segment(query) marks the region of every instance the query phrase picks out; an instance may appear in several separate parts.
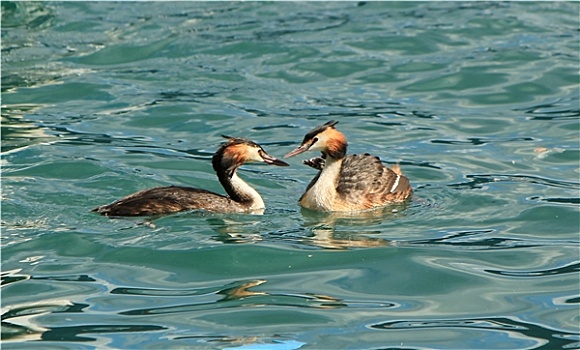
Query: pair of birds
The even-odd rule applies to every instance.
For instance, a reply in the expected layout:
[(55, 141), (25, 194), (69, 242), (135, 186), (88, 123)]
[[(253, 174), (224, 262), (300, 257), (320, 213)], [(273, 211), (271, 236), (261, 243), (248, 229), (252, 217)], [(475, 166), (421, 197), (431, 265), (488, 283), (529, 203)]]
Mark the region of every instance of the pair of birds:
[[(309, 209), (329, 212), (338, 211), (342, 212), (367, 210), (406, 200), (413, 193), (409, 182), (397, 165), (389, 169), (382, 164), (379, 158), (368, 154), (346, 155), (347, 145), (346, 137), (334, 127), (338, 121), (329, 121), (307, 133), (299, 147), (285, 155), (285, 159), (309, 151), (320, 151), (323, 156), (304, 160), (305, 164), (320, 171), (309, 184), (299, 201), (302, 206)], [(158, 187), (141, 191), (123, 198), (108, 205), (98, 207), (92, 210), (106, 216), (146, 216), (167, 214), (184, 211), (201, 209), (212, 212), (258, 212), (266, 208), (263, 200), (257, 191), (237, 176), (237, 169), (246, 162), (263, 162), (270, 165), (285, 166), (290, 164), (269, 155), (259, 144), (246, 139), (223, 136), (228, 140), (217, 150), (212, 159), (212, 164), (218, 178), (228, 195), (224, 196), (207, 190), (178, 186)]]

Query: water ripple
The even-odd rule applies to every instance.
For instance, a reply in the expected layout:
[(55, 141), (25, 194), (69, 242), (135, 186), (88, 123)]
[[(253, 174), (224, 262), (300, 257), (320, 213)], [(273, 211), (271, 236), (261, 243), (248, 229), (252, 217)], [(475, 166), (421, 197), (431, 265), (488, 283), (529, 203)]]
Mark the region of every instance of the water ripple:
[(520, 137), (516, 138), (494, 139), (488, 138), (490, 139), (480, 138), (467, 138), (465, 141), (461, 140), (445, 140), (435, 139), (430, 141), (431, 143), (436, 144), (464, 145), (469, 145), (478, 146), (485, 145), (489, 143), (517, 142), (536, 142), (537, 140), (531, 137)]
[(554, 120), (577, 119), (580, 117), (580, 109), (571, 107), (574, 106), (578, 107), (578, 98), (567, 101), (559, 101), (555, 103), (546, 103), (524, 108), (516, 108), (515, 111), (522, 111), (530, 116), (527, 117), (531, 120)]
[(508, 249), (527, 248), (541, 246), (545, 246), (546, 242), (512, 239), (496, 237), (480, 237), (480, 235), (494, 232), (494, 230), (483, 230), (481, 231), (467, 231), (454, 234), (441, 238), (422, 240), (415, 240), (397, 243), (396, 246), (424, 246), (451, 247), (465, 249), (485, 250)]
[(534, 346), (529, 348), (546, 350), (557, 349), (570, 349), (578, 346), (580, 338), (579, 333), (572, 333), (554, 329), (532, 323), (525, 322), (514, 317), (490, 317), (492, 318), (439, 319), (426, 319), (398, 320), (374, 324), (368, 326), (374, 329), (387, 331), (402, 330), (415, 330), (423, 332), (429, 329), (477, 330), (490, 331), (498, 334), (491, 336), (498, 337), (503, 337), (498, 333), (504, 333), (508, 338), (524, 340), (530, 341)]
[[(579, 348), (578, 341), (578, 138), (578, 2), (295, 2), (2, 2), (2, 219), (2, 339), (9, 347), (142, 348), (373, 348)], [(348, 136), (350, 153), (370, 152), (402, 167), (416, 189), (412, 199), (403, 206), (353, 216), (302, 212), (297, 200), (314, 173), (296, 163), (285, 169), (245, 167), (240, 175), (260, 192), (268, 207), (263, 217), (188, 212), (147, 221), (111, 220), (90, 213), (89, 209), (140, 189), (167, 184), (186, 184), (222, 192), (209, 161), (223, 134), (248, 137), (272, 147), (272, 155), (284, 154), (296, 145), (312, 127), (330, 119), (340, 119), (339, 129)]]
[(200, 310), (247, 307), (284, 306), (319, 309), (352, 308), (389, 308), (398, 307), (397, 303), (360, 301), (345, 301), (331, 296), (311, 293), (293, 293), (254, 291), (249, 289), (264, 284), (268, 280), (252, 280), (232, 283), (224, 288), (208, 288), (184, 290), (129, 288), (120, 287), (112, 290), (111, 294), (143, 296), (174, 297), (178, 298), (195, 296), (198, 301), (175, 305), (177, 301), (171, 301), (172, 305), (152, 308), (143, 308), (119, 312), (122, 315), (153, 315), (189, 312)]
[(516, 175), (494, 174), (472, 174), (464, 176), (471, 181), (467, 183), (448, 185), (451, 187), (460, 188), (467, 187), (472, 189), (479, 188), (488, 183), (505, 182), (521, 182), (544, 185), (545, 186), (572, 189), (576, 190), (580, 189), (580, 183), (561, 180), (555, 180), (539, 176), (525, 175)]
[(543, 270), (527, 271), (510, 271), (502, 270), (484, 269), (483, 271), (493, 274), (504, 276), (515, 277), (521, 277), (525, 278), (532, 277), (548, 276), (557, 275), (563, 275), (573, 273), (578, 273), (580, 270), (580, 263), (576, 262), (578, 263), (573, 263), (563, 266), (556, 268)]

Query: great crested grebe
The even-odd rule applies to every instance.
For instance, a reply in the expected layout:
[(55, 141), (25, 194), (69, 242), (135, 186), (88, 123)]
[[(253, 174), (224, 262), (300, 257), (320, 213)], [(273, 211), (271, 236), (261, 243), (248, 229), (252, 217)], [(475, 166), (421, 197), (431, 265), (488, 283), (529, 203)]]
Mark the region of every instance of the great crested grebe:
[(118, 200), (108, 205), (101, 206), (91, 210), (106, 216), (147, 216), (169, 214), (183, 211), (200, 209), (212, 212), (221, 212), (225, 213), (240, 212), (259, 213), (263, 211), (265, 207), (264, 201), (257, 191), (237, 176), (237, 169), (246, 162), (263, 162), (267, 164), (282, 166), (289, 166), (285, 162), (269, 155), (259, 144), (246, 139), (221, 135), (228, 140), (217, 150), (212, 159), (212, 164), (220, 182), (229, 196), (224, 196), (204, 189), (176, 186), (159, 187), (143, 190)]
[(398, 165), (393, 166), (391, 170), (382, 164), (379, 157), (363, 154), (346, 155), (347, 143), (345, 136), (333, 127), (339, 122), (335, 121), (331, 121), (317, 127), (307, 133), (299, 147), (285, 155), (285, 158), (295, 156), (309, 150), (321, 151), (323, 156), (304, 161), (304, 163), (320, 171), (310, 183), (299, 201), (303, 207), (321, 211), (357, 211), (377, 208), (391, 203), (402, 202), (410, 196), (412, 192), (409, 181), (402, 173)]

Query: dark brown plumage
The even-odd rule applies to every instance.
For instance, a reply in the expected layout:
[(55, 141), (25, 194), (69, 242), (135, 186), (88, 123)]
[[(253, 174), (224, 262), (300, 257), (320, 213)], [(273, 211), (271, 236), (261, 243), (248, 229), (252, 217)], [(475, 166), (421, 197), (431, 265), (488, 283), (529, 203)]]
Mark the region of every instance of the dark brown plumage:
[(166, 187), (158, 187), (140, 191), (116, 201), (114, 203), (96, 208), (91, 210), (107, 216), (150, 216), (167, 214), (196, 209), (202, 209), (214, 212), (218, 212), (247, 211), (244, 205), (234, 201), (230, 198), (213, 192), (197, 188), (176, 186), (168, 186)]
[(274, 165), (287, 166), (288, 164), (267, 154), (261, 146), (249, 140), (224, 136), (229, 140), (217, 150), (212, 159), (212, 164), (220, 182), (229, 196), (224, 196), (207, 190), (189, 187), (175, 186), (157, 187), (141, 191), (125, 197), (110, 204), (98, 207), (92, 210), (106, 216), (146, 216), (161, 215), (197, 209), (213, 212), (249, 212), (258, 213), (262, 212), (265, 206), (260, 194), (237, 176), (237, 168), (247, 162), (263, 162)]

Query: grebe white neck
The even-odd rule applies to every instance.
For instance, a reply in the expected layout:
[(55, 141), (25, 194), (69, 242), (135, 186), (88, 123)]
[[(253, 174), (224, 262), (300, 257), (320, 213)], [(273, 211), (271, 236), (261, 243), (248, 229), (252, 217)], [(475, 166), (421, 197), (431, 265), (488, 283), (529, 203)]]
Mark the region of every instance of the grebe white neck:
[(332, 211), (337, 194), (337, 190), (336, 189), (338, 182), (342, 165), (343, 159), (337, 159), (327, 156), (325, 162), (324, 168), (322, 169), (319, 177), (315, 184), (309, 189), (301, 199), (301, 203), (304, 207), (317, 210), (328, 211)]
[(236, 171), (230, 179), (231, 186), (234, 191), (238, 194), (240, 198), (247, 199), (251, 204), (248, 208), (253, 210), (257, 209), (261, 209), (265, 208), (265, 204), (262, 198), (258, 192), (252, 187), (238, 176)]

